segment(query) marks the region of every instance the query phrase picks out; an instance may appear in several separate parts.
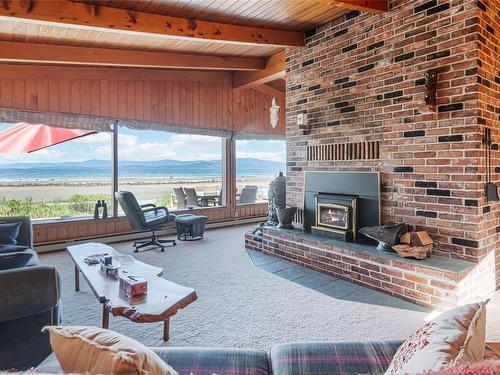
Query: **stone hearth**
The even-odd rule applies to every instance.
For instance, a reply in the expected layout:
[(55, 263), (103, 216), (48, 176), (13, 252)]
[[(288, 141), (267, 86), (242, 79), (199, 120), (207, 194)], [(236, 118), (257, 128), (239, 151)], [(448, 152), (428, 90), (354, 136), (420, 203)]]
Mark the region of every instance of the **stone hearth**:
[(245, 237), (245, 245), (247, 249), (256, 251), (286, 259), (303, 266), (360, 284), (369, 288), (390, 294), (418, 304), (440, 309), (454, 306), (485, 298), (480, 292), (488, 289), (483, 286), (490, 283), (489, 275), (482, 267), (470, 262), (437, 256), (421, 261), (403, 258), (395, 253), (376, 250), (376, 246), (359, 243), (352, 243), (329, 239), (305, 232), (299, 229), (290, 230), (273, 227), (264, 227), (263, 236), (254, 235), (250, 230)]

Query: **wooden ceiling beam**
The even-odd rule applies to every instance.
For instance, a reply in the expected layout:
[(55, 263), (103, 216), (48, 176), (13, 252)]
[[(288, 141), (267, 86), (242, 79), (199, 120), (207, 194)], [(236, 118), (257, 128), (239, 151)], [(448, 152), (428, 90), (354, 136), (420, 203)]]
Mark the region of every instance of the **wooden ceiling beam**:
[(275, 97), (276, 99), (281, 101), (284, 98), (285, 92), (279, 90), (269, 86), (265, 84), (260, 84), (262, 85), (257, 85), (252, 87), (252, 89), (254, 89), (267, 95), (271, 97)]
[(388, 0), (320, 0), (320, 2), (330, 5), (352, 10), (357, 10), (370, 13), (379, 13), (388, 12), (389, 8)]
[(240, 89), (263, 84), (280, 78), (284, 78), (286, 73), (285, 52), (283, 51), (270, 56), (268, 59), (264, 70), (253, 72), (233, 72), (233, 89)]
[(172, 81), (198, 81), (217, 82), (224, 81), (228, 83), (232, 81), (232, 73), (225, 71), (196, 71), (134, 68), (133, 69), (117, 67), (85, 66), (65, 66), (22, 64), (0, 63), (0, 78), (21, 79), (87, 80), (140, 81), (148, 80), (155, 81), (167, 80)]
[(162, 36), (168, 38), (205, 41), (236, 44), (287, 47), (296, 47), (304, 45), (304, 35), (300, 32), (269, 29), (243, 26), (161, 15), (89, 4), (65, 0), (53, 0), (49, 1), (37, 0), (2, 0), (0, 4), (0, 19), (17, 19), (37, 23), (45, 23), (101, 31), (109, 31), (117, 33), (133, 33), (147, 35)]
[(79, 47), (33, 43), (13, 42), (0, 42), (0, 61), (5, 62), (40, 63), (70, 65), (84, 65), (144, 68), (213, 70), (232, 70), (253, 71), (264, 70), (266, 63), (264, 58), (236, 57), (223, 57), (207, 55), (196, 55), (173, 53), (136, 51), (99, 48)]

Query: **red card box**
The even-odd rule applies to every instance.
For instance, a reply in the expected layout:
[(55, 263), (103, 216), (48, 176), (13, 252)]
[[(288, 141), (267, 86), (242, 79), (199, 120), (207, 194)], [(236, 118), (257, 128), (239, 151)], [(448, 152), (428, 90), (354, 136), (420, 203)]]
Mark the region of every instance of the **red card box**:
[(147, 280), (143, 278), (137, 276), (129, 275), (120, 275), (119, 286), (124, 293), (129, 296), (134, 296), (143, 294), (147, 293)]

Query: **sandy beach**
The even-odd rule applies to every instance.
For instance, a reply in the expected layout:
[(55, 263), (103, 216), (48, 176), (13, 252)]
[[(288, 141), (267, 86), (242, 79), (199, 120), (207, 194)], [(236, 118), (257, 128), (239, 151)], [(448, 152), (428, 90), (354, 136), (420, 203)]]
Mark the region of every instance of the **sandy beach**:
[[(111, 182), (104, 180), (69, 180), (63, 181), (52, 180), (48, 181), (0, 181), (0, 199), (18, 199), (22, 200), (31, 197), (33, 201), (67, 201), (74, 194), (92, 195), (97, 194), (111, 194)], [(194, 187), (198, 192), (208, 194), (218, 194), (222, 185), (221, 179), (214, 179), (213, 177), (203, 178), (197, 178), (177, 180), (154, 178), (134, 179), (120, 180), (119, 185), (120, 189), (132, 191), (140, 200), (165, 198), (174, 194), (173, 187)], [(268, 184), (273, 177), (269, 176), (242, 176), (237, 178), (237, 186), (239, 191), (246, 185), (258, 185), (260, 198), (267, 193)]]

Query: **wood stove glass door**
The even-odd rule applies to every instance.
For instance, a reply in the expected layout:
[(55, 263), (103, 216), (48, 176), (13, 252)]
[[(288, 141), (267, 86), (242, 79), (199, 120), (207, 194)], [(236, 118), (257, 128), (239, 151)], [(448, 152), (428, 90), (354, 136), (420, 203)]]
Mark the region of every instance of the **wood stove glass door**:
[(333, 204), (318, 203), (316, 208), (317, 218), (317, 226), (321, 226), (344, 230), (349, 230), (349, 207), (341, 205)]

